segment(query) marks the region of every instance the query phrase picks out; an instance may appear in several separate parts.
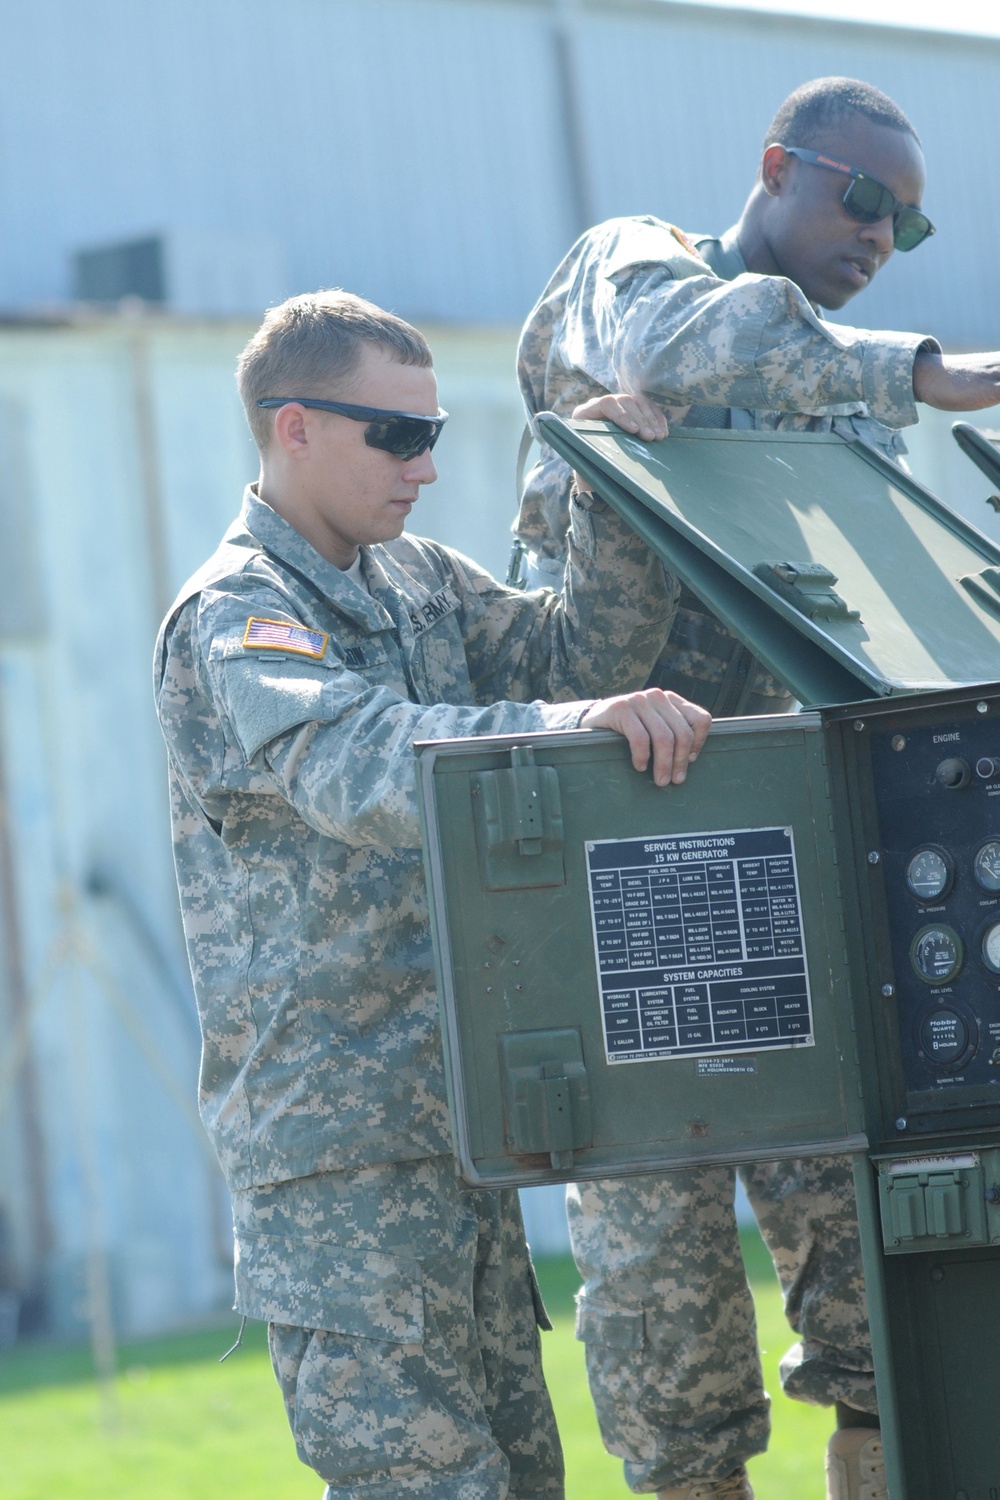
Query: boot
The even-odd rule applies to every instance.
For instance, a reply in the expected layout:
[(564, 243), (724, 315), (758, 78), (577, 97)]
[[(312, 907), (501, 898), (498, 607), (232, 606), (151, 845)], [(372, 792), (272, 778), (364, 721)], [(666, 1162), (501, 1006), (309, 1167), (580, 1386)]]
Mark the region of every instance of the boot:
[(827, 1500), (887, 1500), (887, 1491), (881, 1431), (872, 1427), (844, 1427), (835, 1431), (829, 1441), (826, 1459)]

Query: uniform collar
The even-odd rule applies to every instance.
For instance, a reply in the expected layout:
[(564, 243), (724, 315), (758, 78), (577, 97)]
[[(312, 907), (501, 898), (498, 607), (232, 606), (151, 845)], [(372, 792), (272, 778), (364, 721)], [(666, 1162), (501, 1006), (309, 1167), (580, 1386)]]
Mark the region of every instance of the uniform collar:
[[(251, 484), (245, 489), (239, 522), (260, 545), (302, 577), (338, 610), (369, 630), (383, 630), (394, 623), (376, 599), (325, 558), (290, 524), (258, 496), (255, 485)], [(380, 550), (361, 548), (363, 555)]]
[(719, 238), (707, 238), (697, 242), (697, 249), (719, 279), (730, 281), (739, 275), (747, 272), (747, 266), (739, 246), (736, 227), (732, 226)]

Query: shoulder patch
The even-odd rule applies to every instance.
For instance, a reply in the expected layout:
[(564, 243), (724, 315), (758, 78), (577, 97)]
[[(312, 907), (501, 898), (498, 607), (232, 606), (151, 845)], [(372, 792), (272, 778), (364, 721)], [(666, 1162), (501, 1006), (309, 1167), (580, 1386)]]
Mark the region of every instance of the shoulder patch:
[(670, 232), (686, 251), (701, 261), (703, 258), (693, 242), (676, 225), (669, 225)]
[(258, 617), (249, 617), (242, 643), (245, 648), (268, 650), (282, 650), (319, 660), (325, 655), (329, 639), (328, 634), (312, 630), (300, 625)]

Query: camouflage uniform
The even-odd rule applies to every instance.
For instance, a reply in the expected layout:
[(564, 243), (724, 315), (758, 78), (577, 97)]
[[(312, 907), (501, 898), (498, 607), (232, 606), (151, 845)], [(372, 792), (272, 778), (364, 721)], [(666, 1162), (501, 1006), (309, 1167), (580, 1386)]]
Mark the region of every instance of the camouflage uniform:
[[(518, 376), (529, 416), (546, 409), (566, 415), (581, 401), (609, 390), (645, 391), (662, 405), (672, 425), (842, 431), (863, 438), (892, 458), (904, 451), (896, 429), (916, 420), (911, 371), (916, 351), (938, 346), (918, 335), (867, 332), (824, 322), (799, 290), (784, 278), (748, 275), (734, 234), (691, 240), (660, 220), (647, 217), (608, 221), (583, 236), (559, 266), (528, 319), (519, 345)], [(734, 1170), (723, 1167), (570, 1188), (568, 1207), (574, 1253), (582, 1276), (577, 1332), (586, 1344), (591, 1389), (607, 1449), (625, 1459), (626, 1479), (640, 1493), (723, 1475), (767, 1445), (769, 1421), (754, 1324), (733, 1211)], [(876, 1410), (851, 1174), (843, 1158), (762, 1165), (739, 1170), (780, 1276), (788, 1317), (801, 1340), (781, 1363), (787, 1394), (824, 1405), (840, 1400), (866, 1411)], [(667, 648), (652, 678), (722, 715), (785, 711), (794, 706), (788, 693), (686, 588)], [(562, 566), (570, 477), (566, 464), (546, 447), (528, 478), (517, 526), (537, 578), (558, 573)]]
[(572, 727), (606, 684), (641, 686), (666, 637), (677, 596), (660, 565), (601, 502), (574, 505), (565, 592), (525, 595), (505, 588), (449, 549), (413, 537), (362, 549), (363, 588), (327, 561), (252, 491), (217, 552), (181, 592), (162, 628), (156, 656), (156, 702), (168, 749), (176, 866), (187, 942), (202, 1023), (201, 1108), (235, 1198), (238, 1309), (270, 1322), (273, 1357), (300, 1454), (327, 1482), (330, 1500), (376, 1500), (406, 1492), (447, 1500), (562, 1495), (561, 1455), (539, 1365), (535, 1293), (515, 1196), (458, 1192), (451, 1155), (411, 745), (419, 739)]

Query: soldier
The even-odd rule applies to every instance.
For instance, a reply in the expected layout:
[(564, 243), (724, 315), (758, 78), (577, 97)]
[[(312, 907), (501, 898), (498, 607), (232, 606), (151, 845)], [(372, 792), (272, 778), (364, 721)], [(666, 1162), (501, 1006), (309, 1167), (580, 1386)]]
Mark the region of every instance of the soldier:
[[(427, 343), (410, 325), (346, 293), (317, 293), (273, 308), (239, 359), (238, 385), (261, 457), (260, 477), (215, 554), (181, 591), (162, 628), (156, 652), (156, 700), (168, 751), (177, 878), (203, 1033), (201, 1108), (234, 1197), (237, 1309), (269, 1323), (270, 1350), (300, 1457), (326, 1481), (329, 1500), (384, 1500), (409, 1492), (435, 1500), (494, 1500), (562, 1495), (562, 1456), (541, 1374), (536, 1323), (545, 1326), (514, 1193), (459, 1192), (451, 1153), (412, 756), (415, 739), (589, 726), (616, 729), (659, 785), (682, 781), (708, 730), (709, 714), (658, 688), (590, 702), (612, 680), (624, 688), (644, 683), (668, 633), (676, 596), (660, 565), (603, 504), (581, 495), (569, 521), (570, 562), (562, 594), (511, 591), (447, 548), (401, 534), (422, 486), (436, 479), (431, 450), (444, 425)], [(610, 399), (592, 408), (648, 438), (664, 435), (665, 420), (642, 401)]]
[[(612, 220), (584, 234), (561, 263), (526, 322), (519, 348), (519, 377), (529, 416), (546, 409), (563, 413), (606, 389), (646, 393), (661, 405), (672, 422), (702, 427), (844, 431), (896, 458), (903, 450), (899, 429), (916, 420), (916, 400), (953, 411), (1000, 403), (1000, 355), (943, 356), (936, 341), (919, 334), (873, 333), (822, 321), (816, 307), (837, 310), (867, 286), (894, 250), (913, 251), (934, 229), (921, 207), (925, 165), (916, 132), (902, 111), (878, 89), (846, 78), (807, 83), (786, 99), (768, 129), (759, 175), (738, 223), (720, 238), (690, 236), (651, 216)], [(670, 1500), (748, 1500), (745, 1460), (767, 1448), (769, 1414), (733, 1209), (734, 1171), (717, 1168), (570, 1188), (568, 1207), (574, 1253), (583, 1279), (577, 1333), (585, 1342), (591, 1389), (606, 1447), (623, 1458), (629, 1486)], [(740, 1172), (779, 1274), (788, 1318), (801, 1340), (782, 1362), (783, 1388), (792, 1397), (837, 1408), (837, 1425), (826, 1460), (830, 1500), (873, 1500), (885, 1490), (850, 1173), (843, 1159), (744, 1167)], [(788, 694), (685, 588), (667, 651), (650, 681), (682, 692), (720, 715), (786, 711), (793, 706)], [(516, 530), (535, 582), (558, 575), (562, 568), (571, 476), (565, 464), (545, 447), (526, 485)]]

